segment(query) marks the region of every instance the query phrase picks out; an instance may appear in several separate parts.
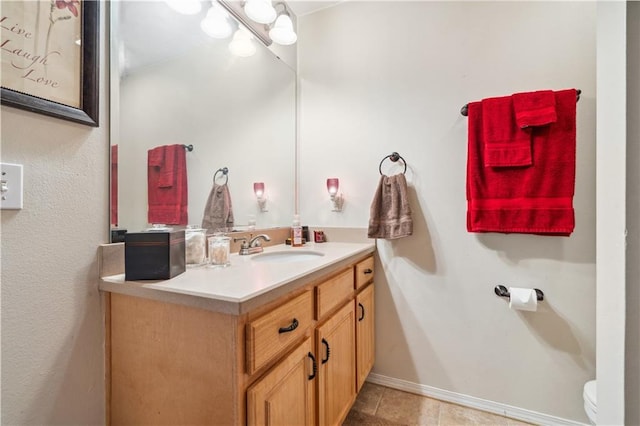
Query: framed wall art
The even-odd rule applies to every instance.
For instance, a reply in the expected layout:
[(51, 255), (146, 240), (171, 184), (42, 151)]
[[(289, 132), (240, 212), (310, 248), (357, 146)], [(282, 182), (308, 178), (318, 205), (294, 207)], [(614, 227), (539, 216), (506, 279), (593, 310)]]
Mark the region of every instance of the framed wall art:
[(99, 78), (98, 64), (99, 50), (98, 46), (99, 32), (99, 0), (2, 0), (0, 19), (1, 41), (0, 45), (1, 63), (1, 104), (97, 127), (98, 126)]

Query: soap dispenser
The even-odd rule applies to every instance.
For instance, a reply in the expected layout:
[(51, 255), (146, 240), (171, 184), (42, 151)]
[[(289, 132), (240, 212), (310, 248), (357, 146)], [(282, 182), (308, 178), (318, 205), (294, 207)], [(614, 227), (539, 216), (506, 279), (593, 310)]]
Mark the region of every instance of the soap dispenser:
[(302, 232), (302, 227), (300, 223), (299, 215), (295, 214), (294, 217), (291, 229), (291, 243), (292, 247), (299, 247), (303, 245)]

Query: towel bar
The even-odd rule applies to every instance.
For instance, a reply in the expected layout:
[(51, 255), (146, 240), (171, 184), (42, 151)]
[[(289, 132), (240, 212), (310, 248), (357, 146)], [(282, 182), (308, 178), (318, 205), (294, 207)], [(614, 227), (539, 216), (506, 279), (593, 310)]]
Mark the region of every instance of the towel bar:
[[(461, 109), (460, 111), (461, 115), (466, 116), (464, 117), (468, 116), (468, 104), (465, 104)], [(581, 89), (576, 89), (576, 102), (578, 102), (580, 98), (581, 93)]]
[(388, 158), (393, 162), (398, 162), (396, 161), (400, 160), (403, 162), (404, 166), (403, 174), (407, 173), (406, 172), (407, 166), (406, 162), (402, 156), (400, 156), (400, 154), (396, 152), (392, 152), (392, 154), (385, 156), (381, 161), (379, 165), (379, 171), (380, 175), (383, 175), (382, 170), (382, 165), (384, 161)]

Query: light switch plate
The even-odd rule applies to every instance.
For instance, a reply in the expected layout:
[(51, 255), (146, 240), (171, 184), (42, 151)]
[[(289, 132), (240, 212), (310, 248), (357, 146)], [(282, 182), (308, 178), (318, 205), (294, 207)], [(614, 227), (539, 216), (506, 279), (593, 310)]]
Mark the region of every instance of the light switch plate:
[(4, 163), (0, 163), (0, 170), (1, 174), (0, 179), (0, 209), (23, 209), (23, 165)]

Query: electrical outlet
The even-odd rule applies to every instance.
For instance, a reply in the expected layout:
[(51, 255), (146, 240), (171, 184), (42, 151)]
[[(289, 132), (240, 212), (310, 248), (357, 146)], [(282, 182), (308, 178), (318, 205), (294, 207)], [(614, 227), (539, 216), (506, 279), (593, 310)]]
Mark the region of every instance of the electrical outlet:
[(0, 163), (0, 170), (1, 174), (0, 179), (0, 209), (11, 209), (18, 210), (23, 208), (23, 165), (3, 163)]

